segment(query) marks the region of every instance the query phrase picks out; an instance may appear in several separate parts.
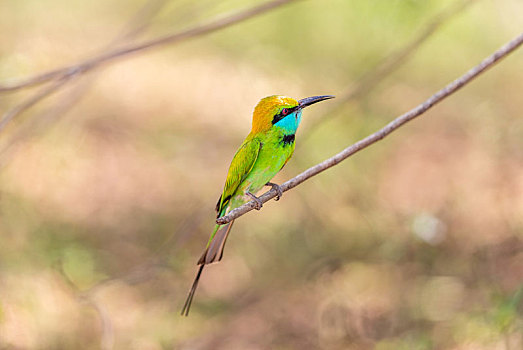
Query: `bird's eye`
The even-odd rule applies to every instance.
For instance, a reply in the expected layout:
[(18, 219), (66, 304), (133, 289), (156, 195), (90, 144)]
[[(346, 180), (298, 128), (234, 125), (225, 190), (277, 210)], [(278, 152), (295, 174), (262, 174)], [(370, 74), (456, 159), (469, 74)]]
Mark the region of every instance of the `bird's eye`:
[(281, 114), (285, 116), (289, 113), (289, 110), (287, 108), (283, 108), (285, 109), (282, 109)]

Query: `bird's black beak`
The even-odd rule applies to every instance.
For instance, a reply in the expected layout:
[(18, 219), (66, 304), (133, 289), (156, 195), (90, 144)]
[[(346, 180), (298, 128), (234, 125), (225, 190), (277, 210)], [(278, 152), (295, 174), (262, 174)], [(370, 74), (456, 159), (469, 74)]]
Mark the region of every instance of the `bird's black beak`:
[(302, 99), (298, 101), (299, 105), (299, 109), (302, 109), (313, 104), (329, 99), (335, 98), (335, 96), (329, 95), (324, 95), (320, 96), (315, 96)]

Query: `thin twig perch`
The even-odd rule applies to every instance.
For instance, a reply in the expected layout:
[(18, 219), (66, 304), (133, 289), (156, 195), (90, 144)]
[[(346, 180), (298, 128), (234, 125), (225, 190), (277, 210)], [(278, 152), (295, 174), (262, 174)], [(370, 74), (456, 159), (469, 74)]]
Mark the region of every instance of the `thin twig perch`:
[[(433, 95), (424, 102), (413, 109), (395, 119), (381, 129), (348, 147), (339, 153), (308, 169), (295, 177), (282, 184), (281, 189), (285, 192), (297, 186), (312, 177), (336, 165), (352, 155), (384, 138), (403, 125), (421, 115), (429, 109), (449, 96), (470, 82), (482, 73), (523, 44), (523, 32), (514, 39), (503, 46), (485, 59), (479, 64), (460, 77), (453, 81)], [(254, 201), (249, 202), (231, 211), (226, 215), (216, 220), (217, 224), (226, 224), (254, 209), (256, 205)], [(264, 203), (275, 197), (277, 192), (271, 189), (258, 198)]]

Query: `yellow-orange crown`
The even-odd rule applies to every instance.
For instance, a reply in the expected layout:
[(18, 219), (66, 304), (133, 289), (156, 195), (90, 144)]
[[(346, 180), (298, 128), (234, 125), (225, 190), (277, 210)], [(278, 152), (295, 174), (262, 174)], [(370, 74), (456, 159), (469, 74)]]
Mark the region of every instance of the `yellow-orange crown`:
[(260, 101), (254, 109), (251, 133), (255, 133), (269, 130), (272, 126), (272, 121), (274, 116), (280, 112), (284, 108), (289, 108), (296, 107), (299, 103), (294, 99), (289, 97), (277, 95), (272, 95), (274, 96), (269, 96), (262, 99)]

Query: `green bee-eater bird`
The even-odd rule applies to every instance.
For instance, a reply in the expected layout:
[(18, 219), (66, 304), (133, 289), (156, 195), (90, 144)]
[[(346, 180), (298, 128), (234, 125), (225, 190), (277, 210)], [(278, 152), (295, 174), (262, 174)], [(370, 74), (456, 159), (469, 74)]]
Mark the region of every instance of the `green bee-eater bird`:
[[(269, 182), (283, 167), (291, 157), (295, 148), (295, 134), (300, 123), (303, 108), (321, 101), (335, 97), (330, 95), (317, 96), (305, 98), (298, 101), (288, 97), (275, 95), (264, 98), (256, 106), (253, 114), (252, 129), (236, 153), (231, 163), (223, 191), (216, 205), (217, 217), (222, 217), (229, 211), (251, 200), (257, 203), (256, 209), (261, 209), (262, 203), (254, 194), (265, 186), (271, 186), (278, 192), (277, 201), (281, 196), (282, 192), (278, 185)], [(197, 263), (199, 267), (198, 271), (181, 313), (187, 317), (204, 266), (221, 260), (226, 241), (234, 221), (222, 226), (217, 224), (211, 234), (205, 250)]]

